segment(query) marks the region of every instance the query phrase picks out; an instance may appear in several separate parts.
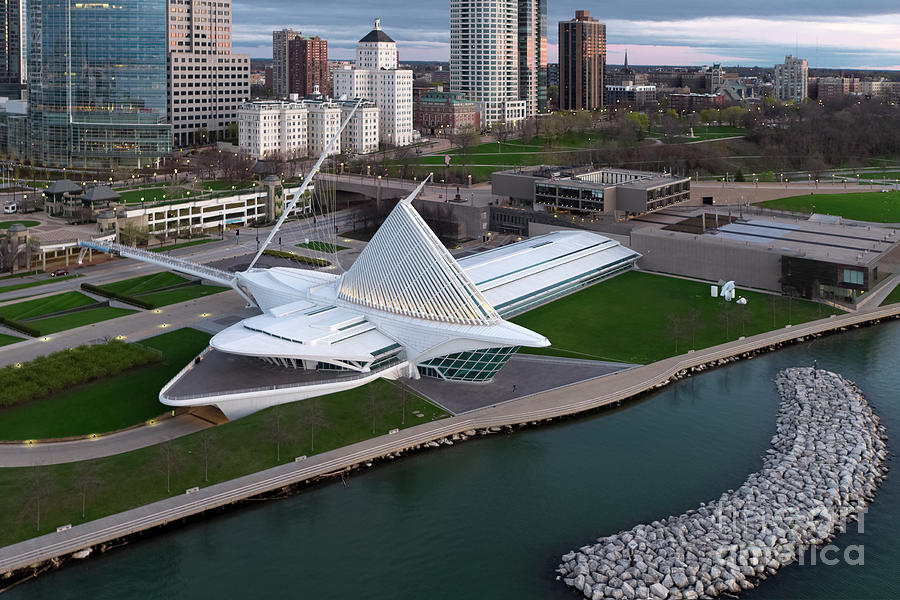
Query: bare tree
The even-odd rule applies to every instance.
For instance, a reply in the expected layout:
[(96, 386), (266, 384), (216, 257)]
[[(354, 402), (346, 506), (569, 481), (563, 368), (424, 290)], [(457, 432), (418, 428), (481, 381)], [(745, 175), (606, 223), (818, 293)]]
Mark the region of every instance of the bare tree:
[(365, 412), (367, 417), (371, 418), (372, 432), (374, 435), (377, 430), (377, 422), (382, 413), (382, 408), (377, 388), (374, 383), (371, 383), (366, 386), (366, 407)]
[(277, 405), (271, 409), (268, 416), (268, 420), (270, 428), (271, 439), (275, 443), (276, 455), (276, 463), (280, 463), (280, 448), (282, 443), (285, 439), (286, 434), (285, 427), (283, 410), (281, 406)]
[(51, 496), (53, 482), (45, 467), (34, 466), (27, 474), (24, 479), (24, 487), (25, 491), (24, 502), (24, 512), (29, 512), (32, 508), (35, 512), (36, 526), (36, 531), (40, 531), (41, 516), (41, 512), (46, 500)]
[(461, 154), (469, 154), (472, 148), (480, 142), (480, 137), (473, 127), (462, 127), (455, 133), (449, 136), (451, 143), (459, 148)]
[(76, 482), (76, 489), (81, 497), (82, 519), (86, 518), (86, 500), (88, 492), (100, 484), (101, 480), (98, 471), (97, 463), (94, 461), (82, 461), (76, 464), (74, 472), (74, 478)]
[(405, 413), (407, 397), (407, 389), (402, 383), (398, 385), (401, 404), (401, 424), (405, 424)]
[(302, 425), (310, 427), (311, 453), (315, 453), (315, 436), (317, 428), (327, 427), (328, 421), (323, 409), (317, 399), (312, 399), (302, 402), (300, 413), (300, 418)]
[(492, 129), (496, 139), (500, 144), (504, 143), (508, 140), (510, 133), (510, 128), (506, 123), (502, 122), (494, 124), (493, 129)]
[(204, 481), (209, 482), (208, 470), (210, 459), (216, 449), (217, 436), (217, 430), (213, 428), (203, 430), (199, 435), (200, 447), (201, 454), (204, 462)]
[(685, 328), (684, 322), (681, 316), (675, 313), (669, 313), (666, 318), (666, 330), (668, 334), (674, 342), (675, 354), (678, 354), (678, 344), (684, 334)]
[(733, 315), (733, 303), (727, 302), (721, 306), (721, 311), (719, 314), (719, 318), (722, 322), (724, 326), (726, 340), (730, 338), (730, 327)]
[(691, 348), (696, 350), (696, 333), (703, 323), (702, 315), (699, 309), (695, 308), (691, 308), (685, 313), (684, 318), (685, 326), (691, 333)]
[(157, 446), (158, 464), (159, 470), (165, 474), (167, 493), (171, 493), (171, 479), (173, 472), (177, 469), (178, 457), (176, 448), (173, 441), (169, 440)]

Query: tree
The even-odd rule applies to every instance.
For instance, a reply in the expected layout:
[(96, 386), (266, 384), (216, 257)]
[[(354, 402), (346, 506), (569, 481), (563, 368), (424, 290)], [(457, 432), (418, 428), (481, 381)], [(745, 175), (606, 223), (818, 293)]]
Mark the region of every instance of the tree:
[(299, 413), (301, 422), (305, 426), (310, 427), (311, 443), (311, 452), (315, 453), (315, 436), (317, 428), (327, 427), (328, 421), (326, 416), (318, 400), (319, 399), (311, 399), (303, 402)]
[(74, 474), (74, 478), (76, 482), (76, 489), (81, 497), (82, 519), (86, 518), (86, 499), (89, 491), (99, 485), (101, 481), (98, 472), (97, 463), (94, 461), (82, 461), (76, 464)]
[(148, 241), (150, 236), (148, 228), (138, 225), (136, 220), (132, 219), (127, 221), (119, 228), (119, 235), (120, 243), (130, 246), (145, 245)]
[(402, 383), (398, 385), (400, 401), (401, 405), (401, 424), (405, 424), (405, 412), (407, 397), (407, 389)]
[(209, 141), (209, 133), (208, 129), (204, 127), (200, 127), (195, 131), (194, 136), (195, 140), (195, 144), (200, 145), (206, 145)]
[(365, 412), (367, 417), (371, 418), (372, 432), (374, 435), (377, 430), (377, 422), (382, 413), (382, 408), (377, 388), (375, 384), (371, 383), (366, 386), (366, 399), (367, 399)]
[(492, 130), (494, 134), (497, 141), (502, 144), (506, 142), (509, 137), (510, 133), (510, 127), (504, 122), (494, 124)]
[(53, 486), (53, 482), (48, 473), (46, 468), (35, 466), (25, 475), (24, 480), (25, 495), (24, 496), (24, 511), (28, 512), (33, 508), (35, 512), (36, 526), (36, 531), (40, 531), (41, 515), (42, 508), (45, 502), (51, 495), (51, 491)]
[(178, 461), (177, 451), (173, 441), (170, 440), (157, 446), (157, 453), (159, 470), (165, 474), (167, 493), (171, 493), (171, 478), (173, 473), (176, 469)]
[(275, 444), (276, 454), (276, 463), (280, 463), (280, 448), (282, 443), (285, 439), (285, 430), (283, 408), (279, 405), (277, 405), (270, 410), (268, 416), (268, 420), (270, 429), (271, 439)]
[(209, 428), (204, 430), (199, 434), (200, 450), (204, 463), (204, 481), (209, 482), (208, 470), (210, 459), (216, 448), (217, 436), (217, 429)]
[(691, 345), (692, 349), (696, 349), (696, 334), (703, 322), (700, 310), (696, 308), (691, 308), (685, 313), (684, 320), (685, 326), (691, 333)]
[(457, 146), (459, 149), (461, 154), (468, 154), (474, 146), (478, 145), (480, 141), (480, 137), (473, 127), (469, 126), (460, 128), (456, 133), (451, 134), (449, 137), (452, 145)]
[(675, 354), (678, 354), (678, 345), (684, 334), (686, 328), (683, 318), (679, 315), (675, 313), (669, 313), (666, 318), (667, 323), (666, 328), (667, 333), (672, 339), (674, 343)]
[(230, 143), (237, 144), (239, 140), (238, 141), (239, 128), (237, 122), (232, 122), (227, 125), (225, 140)]

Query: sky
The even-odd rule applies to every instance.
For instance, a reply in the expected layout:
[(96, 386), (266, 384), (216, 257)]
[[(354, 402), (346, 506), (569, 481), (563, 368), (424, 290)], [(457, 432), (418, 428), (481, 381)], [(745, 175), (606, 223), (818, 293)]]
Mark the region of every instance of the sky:
[[(601, 3), (579, 0), (549, 0), (549, 62), (557, 62), (557, 22), (573, 18), (575, 9), (589, 10), (592, 16), (607, 24), (608, 64), (620, 64), (627, 48), (630, 65), (699, 65), (719, 62), (728, 65), (771, 67), (789, 53), (808, 59), (810, 67), (900, 70), (900, 4), (895, 0), (796, 0), (792, 2), (769, 0), (742, 2), (715, 0), (637, 0)], [(259, 58), (271, 58), (271, 31), (287, 27), (321, 36), (329, 41), (329, 59), (352, 58), (357, 41), (372, 29), (374, 18), (381, 18), (384, 31), (397, 41), (401, 60), (449, 60), (449, 0), (341, 0), (326, 4), (309, 0), (233, 0), (233, 51)]]

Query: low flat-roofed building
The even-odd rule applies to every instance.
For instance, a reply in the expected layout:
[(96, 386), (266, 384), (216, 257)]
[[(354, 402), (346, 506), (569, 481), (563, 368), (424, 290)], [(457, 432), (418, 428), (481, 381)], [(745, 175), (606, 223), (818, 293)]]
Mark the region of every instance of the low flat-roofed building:
[(658, 173), (618, 169), (596, 169), (592, 167), (542, 167), (498, 172), (492, 175), (492, 190), (495, 195), (508, 198), (513, 205), (529, 207), (536, 211), (557, 212), (584, 215), (607, 215), (624, 216), (640, 214), (689, 200), (690, 196), (690, 178)]
[(797, 296), (843, 301), (852, 301), (871, 289), (886, 276), (886, 272), (879, 273), (879, 264), (898, 239), (895, 231), (887, 228), (827, 222), (814, 218), (803, 220), (785, 218), (733, 208), (729, 214), (720, 208), (715, 212), (708, 208), (682, 208), (636, 221), (630, 235), (630, 247), (642, 254), (641, 268), (709, 280), (734, 280), (741, 286), (770, 290)]

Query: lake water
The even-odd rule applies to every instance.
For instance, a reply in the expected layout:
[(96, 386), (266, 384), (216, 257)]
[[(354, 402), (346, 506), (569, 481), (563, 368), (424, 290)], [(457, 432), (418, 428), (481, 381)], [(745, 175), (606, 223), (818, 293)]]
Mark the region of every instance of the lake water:
[[(778, 399), (770, 380), (784, 367), (813, 364), (838, 372), (857, 382), (885, 422), (892, 449), (900, 434), (900, 358), (900, 323), (892, 323), (820, 339), (690, 378), (624, 408), (506, 435), (497, 435), (381, 465), (347, 480), (315, 486), (290, 499), (265, 501), (144, 539), (92, 560), (71, 565), (13, 589), (5, 598), (51, 599), (84, 598), (237, 598), (241, 597), (364, 598), (579, 598), (554, 578), (560, 555), (602, 536), (697, 506), (740, 484), (758, 467), (774, 430)], [(834, 542), (839, 546), (864, 544), (864, 566), (792, 566), (782, 570), (745, 598), (899, 598), (900, 476), (891, 472), (865, 520), (865, 534), (858, 534), (854, 525)]]

